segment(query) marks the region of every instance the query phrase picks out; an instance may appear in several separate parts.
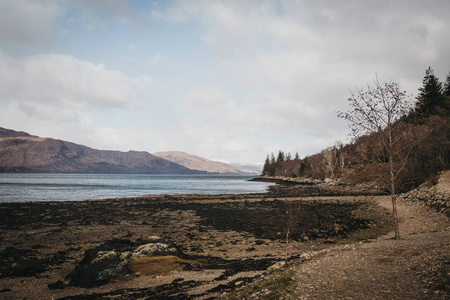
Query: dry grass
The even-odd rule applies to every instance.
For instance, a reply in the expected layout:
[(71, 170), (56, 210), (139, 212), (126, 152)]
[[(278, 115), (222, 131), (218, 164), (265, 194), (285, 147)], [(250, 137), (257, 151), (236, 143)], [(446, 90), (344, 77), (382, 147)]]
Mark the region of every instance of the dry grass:
[(196, 265), (200, 264), (198, 261), (182, 259), (176, 256), (155, 256), (153, 257), (143, 257), (137, 258), (131, 261), (128, 266), (129, 270), (134, 273), (139, 273), (142, 275), (156, 276), (161, 275), (166, 275), (172, 272), (177, 271), (181, 271), (187, 265)]

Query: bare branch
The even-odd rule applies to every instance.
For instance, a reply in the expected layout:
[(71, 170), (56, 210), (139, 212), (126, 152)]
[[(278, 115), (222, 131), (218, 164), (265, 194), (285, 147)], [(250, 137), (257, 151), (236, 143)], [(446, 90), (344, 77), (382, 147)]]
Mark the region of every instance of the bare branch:
[(366, 91), (356, 88), (355, 92), (351, 92), (351, 96), (348, 100), (353, 110), (345, 112), (338, 112), (338, 117), (343, 118), (350, 122), (349, 126), (354, 140), (366, 134), (372, 135), (376, 140), (376, 145), (368, 145), (372, 158), (381, 168), (385, 170), (387, 175), (383, 178), (391, 192), (391, 196), (396, 227), (396, 237), (399, 238), (397, 211), (396, 208), (396, 190), (395, 186), (397, 177), (404, 169), (409, 156), (408, 150), (400, 145), (403, 138), (403, 130), (404, 124), (400, 119), (413, 108), (410, 102), (411, 97), (408, 97), (406, 93), (399, 90), (398, 84), (392, 82), (381, 84), (376, 77), (374, 82), (375, 87), (368, 86)]

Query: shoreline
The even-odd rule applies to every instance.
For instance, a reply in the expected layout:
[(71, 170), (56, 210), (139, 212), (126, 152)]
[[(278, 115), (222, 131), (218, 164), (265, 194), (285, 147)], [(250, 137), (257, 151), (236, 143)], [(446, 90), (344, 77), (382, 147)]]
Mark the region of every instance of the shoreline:
[(267, 191), (268, 183), (248, 182), (255, 176), (239, 175), (162, 175), (144, 175), (136, 174), (130, 175), (104, 174), (89, 176), (82, 174), (48, 174), (26, 177), (20, 176), (8, 176), (0, 178), (0, 184), (4, 192), (0, 199), (0, 203), (29, 202), (68, 201), (101, 200), (106, 199), (139, 197), (151, 195), (172, 195), (195, 194), (213, 195), (247, 193), (263, 193)]
[[(15, 299), (40, 296), (57, 298), (80, 299), (89, 295), (113, 295), (118, 292), (140, 294), (157, 298), (184, 293), (188, 299), (217, 295), (235, 289), (237, 282), (249, 282), (267, 273), (270, 267), (286, 260), (302, 260), (301, 255), (308, 252), (322, 250), (346, 241), (376, 238), (373, 231), (366, 229), (360, 217), (352, 217), (351, 213), (376, 215), (382, 222), (386, 222), (385, 212), (351, 197), (331, 198), (305, 198), (302, 205), (304, 210), (302, 231), (292, 233), (292, 238), (287, 258), (284, 238), (286, 209), (298, 199), (275, 197), (265, 194), (208, 195), (169, 195), (80, 201), (0, 203), (0, 224), (1, 232), (0, 263), (1, 268), (0, 283), (1, 287), (0, 296)], [(152, 275), (146, 271), (131, 271), (131, 261), (126, 261), (124, 269), (105, 281), (100, 280), (91, 287), (85, 287), (70, 276), (76, 270), (89, 268), (83, 265), (92, 251), (115, 251), (122, 254), (150, 243), (148, 239), (155, 236), (175, 247), (178, 251), (175, 256), (192, 263), (175, 263), (173, 272), (163, 275)], [(92, 270), (82, 276), (96, 278)], [(317, 227), (318, 219), (330, 220)], [(384, 235), (389, 229), (382, 226), (378, 228)], [(311, 218), (307, 210), (319, 215)], [(330, 212), (335, 212), (335, 217), (330, 218)]]
[[(288, 276), (295, 265), (298, 270), (311, 259), (320, 261), (321, 257), (347, 251), (358, 245), (377, 245), (383, 241), (389, 241), (392, 228), (388, 197), (381, 195), (350, 195), (350, 191), (337, 188), (333, 193), (331, 187), (276, 184), (267, 193), (249, 194), (193, 195), (153, 195), (141, 197), (75, 201), (0, 203), (0, 298), (16, 299), (31, 298), (78, 299), (94, 298), (115, 299), (141, 298), (158, 299), (164, 298), (205, 299), (229, 295), (233, 299), (243, 298), (232, 294), (259, 284), (269, 282), (278, 276)], [(432, 224), (431, 228), (443, 228), (439, 216), (427, 221), (421, 221), (421, 215), (415, 211), (405, 215), (403, 221), (409, 234), (424, 233), (424, 224)], [(289, 244), (285, 242), (287, 227), (298, 206), (302, 209), (295, 219), (295, 229), (290, 228)], [(426, 208), (402, 200), (400, 205), (407, 211), (413, 208), (420, 212)], [(160, 248), (151, 253), (141, 250), (154, 248), (158, 243)], [(286, 288), (280, 295), (290, 290)]]

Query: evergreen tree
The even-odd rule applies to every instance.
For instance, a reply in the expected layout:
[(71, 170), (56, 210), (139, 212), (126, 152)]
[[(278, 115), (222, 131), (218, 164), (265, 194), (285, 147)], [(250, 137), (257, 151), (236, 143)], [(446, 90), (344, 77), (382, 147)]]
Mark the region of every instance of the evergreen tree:
[(270, 167), (270, 162), (269, 155), (267, 155), (264, 165), (262, 174), (265, 175), (269, 175)]
[(417, 99), (415, 110), (415, 117), (419, 119), (426, 118), (437, 113), (437, 108), (443, 105), (444, 103), (442, 84), (439, 80), (434, 74), (434, 70), (430, 67), (426, 70), (426, 74), (423, 80), (423, 86), (419, 90), (419, 94), (416, 99)]
[(291, 161), (292, 159), (292, 157), (290, 153), (288, 153), (286, 157), (286, 161)]
[(276, 161), (275, 157), (273, 153), (271, 153), (271, 157), (270, 164), (273, 165), (277, 162)]
[(269, 172), (269, 176), (274, 176), (276, 171), (276, 161), (275, 157), (273, 153), (271, 153), (270, 165)]
[(284, 152), (280, 150), (278, 154), (276, 162), (278, 164), (282, 164), (280, 163), (285, 161), (285, 157)]
[(299, 169), (299, 176), (305, 175), (305, 173), (307, 169), (308, 157), (305, 157), (301, 162)]
[(298, 160), (300, 159), (300, 157), (298, 153), (298, 151), (295, 155), (295, 159)]
[(306, 171), (306, 166), (305, 161), (303, 161), (300, 163), (299, 172), (299, 176), (300, 176), (304, 175), (305, 169)]
[(449, 117), (450, 115), (450, 72), (447, 76), (444, 86), (442, 94), (444, 98), (444, 102), (442, 106), (442, 109), (438, 113), (445, 117)]
[(444, 85), (443, 92), (443, 96), (447, 98), (450, 97), (450, 72), (447, 76), (446, 81)]

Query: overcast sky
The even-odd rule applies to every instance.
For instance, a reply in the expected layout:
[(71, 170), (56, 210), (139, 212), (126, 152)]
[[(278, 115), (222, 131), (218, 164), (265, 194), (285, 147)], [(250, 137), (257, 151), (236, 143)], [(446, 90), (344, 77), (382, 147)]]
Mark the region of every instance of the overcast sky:
[(311, 1), (293, 0), (280, 1), (242, 0), (231, 1), (57, 0), (0, 0), (0, 127), (24, 131), (40, 136), (57, 138), (99, 149), (118, 150), (141, 150), (151, 152), (177, 150), (224, 162), (263, 163), (267, 154), (280, 149), (303, 157), (317, 152), (337, 141), (348, 142), (347, 122), (336, 117), (336, 110), (346, 110), (350, 90), (373, 83), (376, 76), (382, 81), (396, 81), (401, 88), (416, 97), (427, 67), (431, 66), (442, 82), (450, 70), (450, 0)]

